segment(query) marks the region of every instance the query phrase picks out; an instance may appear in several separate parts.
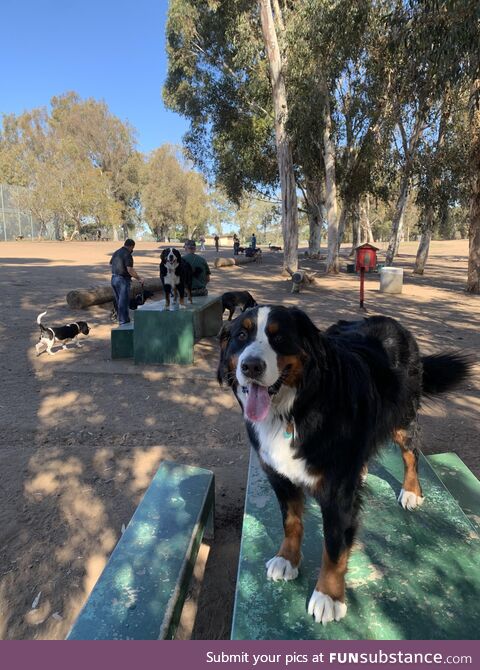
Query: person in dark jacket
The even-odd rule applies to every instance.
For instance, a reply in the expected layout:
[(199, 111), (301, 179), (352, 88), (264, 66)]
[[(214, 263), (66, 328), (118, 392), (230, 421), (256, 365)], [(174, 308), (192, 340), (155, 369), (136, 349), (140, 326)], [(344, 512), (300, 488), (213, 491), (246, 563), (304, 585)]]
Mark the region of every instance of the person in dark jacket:
[(130, 322), (129, 311), (129, 301), (131, 282), (132, 276), (143, 284), (143, 280), (133, 268), (133, 252), (135, 245), (135, 241), (131, 239), (127, 239), (123, 247), (117, 250), (112, 256), (110, 261), (112, 272), (111, 284), (116, 300), (118, 308), (118, 316), (119, 326)]

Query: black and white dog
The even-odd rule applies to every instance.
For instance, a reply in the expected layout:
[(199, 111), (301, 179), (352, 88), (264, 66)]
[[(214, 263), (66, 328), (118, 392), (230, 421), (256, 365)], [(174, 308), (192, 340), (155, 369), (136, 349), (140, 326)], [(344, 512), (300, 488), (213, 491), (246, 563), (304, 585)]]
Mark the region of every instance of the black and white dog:
[(230, 292), (225, 292), (222, 296), (222, 311), (229, 310), (228, 320), (231, 321), (236, 307), (238, 306), (242, 308), (242, 312), (249, 308), (256, 307), (257, 303), (248, 291), (232, 291)]
[[(144, 304), (149, 299), (153, 298), (154, 294), (155, 293), (142, 287), (140, 291), (133, 296), (133, 297), (129, 299), (129, 310), (136, 310), (140, 306)], [(118, 317), (118, 307), (117, 302), (115, 296), (113, 296), (113, 306), (110, 317), (112, 321), (117, 321)]]
[(322, 511), (325, 537), (321, 570), (307, 610), (322, 625), (346, 616), (345, 579), (349, 556), (357, 529), (361, 503), (362, 481), (368, 461), (382, 445), (393, 439), (399, 445), (404, 463), (404, 481), (398, 499), (404, 509), (413, 510), (424, 501), (417, 473), (418, 451), (417, 415), (422, 397), (449, 391), (469, 375), (471, 364), (466, 356), (454, 352), (421, 357), (414, 336), (394, 319), (377, 316), (354, 322), (340, 322), (321, 333), (307, 315), (296, 307), (264, 306), (248, 310), (231, 322), (226, 321), (220, 334), (221, 354), (218, 372), (219, 383), (226, 381), (236, 396), (243, 412), (249, 437), (278, 499), (283, 519), (284, 537), (277, 554), (267, 562), (267, 578), (275, 581), (296, 579), (301, 559), (304, 497), (306, 492), (318, 501)]
[(47, 354), (54, 355), (52, 349), (55, 344), (62, 344), (63, 349), (67, 348), (66, 343), (73, 342), (78, 347), (82, 346), (78, 340), (80, 334), (87, 336), (90, 331), (88, 324), (84, 321), (75, 322), (67, 325), (56, 327), (46, 327), (41, 322), (42, 317), (48, 312), (46, 311), (38, 315), (37, 319), (37, 323), (40, 327), (40, 336), (39, 341), (36, 346), (36, 352), (38, 357), (46, 348)]
[(184, 305), (185, 291), (189, 302), (192, 303), (192, 290), (193, 272), (191, 266), (187, 262), (183, 260), (179, 251), (174, 248), (166, 248), (161, 252), (160, 274), (165, 296), (165, 302), (166, 308), (170, 308), (170, 300), (172, 293), (175, 301), (179, 298), (180, 306)]

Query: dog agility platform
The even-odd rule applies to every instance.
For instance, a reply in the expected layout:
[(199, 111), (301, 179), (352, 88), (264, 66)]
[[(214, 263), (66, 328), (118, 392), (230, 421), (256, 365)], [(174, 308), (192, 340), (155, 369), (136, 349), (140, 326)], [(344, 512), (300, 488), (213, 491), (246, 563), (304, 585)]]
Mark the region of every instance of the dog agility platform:
[(192, 364), (194, 359), (194, 342), (198, 339), (217, 335), (222, 325), (222, 305), (220, 296), (194, 297), (194, 304), (186, 304), (185, 308), (172, 311), (165, 311), (163, 301), (147, 302), (135, 311), (134, 323), (112, 329), (111, 334), (111, 359), (126, 358), (133, 358), (136, 364)]
[(152, 640), (173, 638), (178, 624), (201, 541), (204, 535), (213, 538), (214, 492), (214, 474), (208, 470), (164, 461), (156, 474), (67, 637), (68, 640)]
[(315, 500), (306, 500), (303, 560), (296, 580), (285, 582), (267, 581), (265, 562), (277, 553), (283, 534), (281, 516), (277, 501), (253, 451), (251, 455), (232, 631), (233, 639), (477, 639), (480, 616), (480, 548), (479, 531), (480, 483), (455, 454), (432, 456), (432, 465), (422, 455), (419, 466), (425, 500), (422, 506), (411, 512), (405, 510), (396, 502), (403, 480), (403, 463), (398, 449), (392, 444), (371, 464), (367, 480), (360, 533), (351, 555), (346, 581), (348, 610), (345, 619), (322, 626), (307, 614), (307, 605), (316, 582), (322, 553), (322, 523), (320, 510)]

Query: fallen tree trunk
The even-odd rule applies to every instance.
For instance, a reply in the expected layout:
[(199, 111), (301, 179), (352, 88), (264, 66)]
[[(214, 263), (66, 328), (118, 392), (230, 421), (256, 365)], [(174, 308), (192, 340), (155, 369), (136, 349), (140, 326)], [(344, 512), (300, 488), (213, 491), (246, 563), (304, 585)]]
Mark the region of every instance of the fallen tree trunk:
[[(84, 289), (76, 289), (69, 292), (66, 297), (67, 302), (70, 308), (75, 309), (85, 309), (91, 306), (106, 303), (113, 300), (113, 291), (110, 284), (104, 284)], [(144, 280), (144, 289), (154, 292), (163, 291), (162, 284), (160, 278), (153, 278)], [(130, 295), (132, 297), (139, 292), (139, 283), (133, 279), (131, 286)]]
[(242, 256), (238, 256), (234, 258), (222, 258), (220, 257), (215, 259), (214, 266), (215, 268), (219, 268), (231, 266), (247, 264), (248, 263), (254, 262), (258, 259), (256, 257)]
[(296, 272), (292, 272), (289, 267), (287, 271), (290, 275), (292, 279), (292, 286), (291, 293), (299, 293), (302, 285), (304, 286), (309, 285), (315, 282), (315, 278), (313, 274), (309, 274), (303, 270), (297, 270)]

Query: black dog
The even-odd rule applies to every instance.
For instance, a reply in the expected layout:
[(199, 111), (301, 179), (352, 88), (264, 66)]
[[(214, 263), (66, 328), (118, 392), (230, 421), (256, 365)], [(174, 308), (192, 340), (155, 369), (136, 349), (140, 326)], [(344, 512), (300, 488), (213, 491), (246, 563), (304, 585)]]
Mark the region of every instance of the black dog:
[(283, 517), (285, 536), (278, 552), (267, 564), (267, 579), (289, 580), (297, 577), (301, 558), (302, 520), (305, 490), (317, 500), (322, 509), (325, 541), (321, 568), (317, 583), (309, 602), (308, 611), (320, 623), (343, 619), (346, 613), (345, 580), (349, 555), (357, 529), (361, 498), (362, 481), (368, 461), (383, 444), (393, 439), (401, 449), (405, 474), (398, 500), (405, 509), (412, 510), (424, 501), (417, 473), (417, 416), (422, 396), (449, 391), (469, 375), (471, 364), (464, 355), (452, 353), (421, 356), (413, 335), (392, 318), (372, 317), (356, 322), (339, 322), (322, 334), (306, 314), (294, 307), (256, 307), (223, 326), (220, 336), (221, 355), (218, 373), (219, 382), (227, 381), (242, 407), (249, 437), (278, 499)]
[(282, 251), (282, 247), (280, 246), (272, 245), (270, 242), (269, 247), (269, 249), (272, 251)]
[[(140, 306), (144, 304), (149, 299), (153, 298), (154, 292), (142, 288), (142, 290), (129, 299), (129, 310), (136, 310)], [(118, 317), (118, 307), (115, 295), (113, 297), (113, 306), (111, 316), (112, 321), (117, 321)]]
[(179, 251), (174, 248), (166, 248), (161, 252), (160, 276), (164, 290), (166, 307), (170, 308), (170, 298), (172, 293), (176, 302), (178, 294), (180, 297), (179, 302), (183, 307), (184, 303), (185, 291), (188, 297), (188, 301), (192, 304), (192, 285), (194, 274), (202, 273), (200, 268), (196, 268), (196, 272), (194, 273), (189, 263), (183, 260)]
[(239, 306), (242, 308), (242, 312), (249, 308), (257, 306), (257, 303), (248, 291), (234, 291), (230, 292), (227, 292), (222, 295), (222, 314), (227, 308), (229, 312), (228, 320), (231, 321), (236, 307)]
[(46, 348), (47, 354), (54, 355), (52, 348), (56, 343), (61, 343), (64, 350), (68, 342), (74, 342), (77, 347), (82, 347), (77, 338), (80, 334), (88, 336), (90, 329), (86, 321), (79, 321), (64, 326), (56, 327), (45, 327), (41, 322), (42, 317), (48, 312), (46, 311), (38, 315), (37, 319), (37, 323), (40, 327), (40, 336), (39, 341), (36, 345), (37, 356), (41, 354)]

